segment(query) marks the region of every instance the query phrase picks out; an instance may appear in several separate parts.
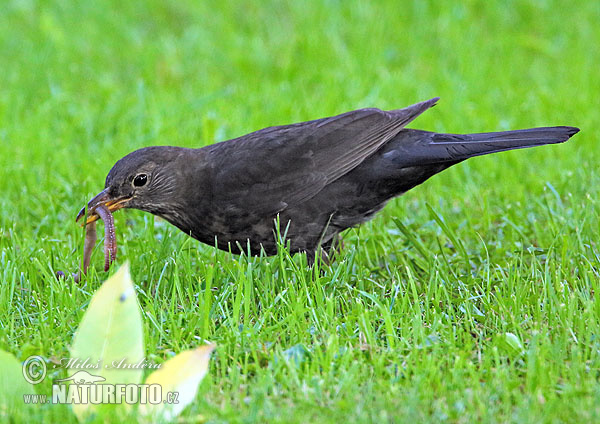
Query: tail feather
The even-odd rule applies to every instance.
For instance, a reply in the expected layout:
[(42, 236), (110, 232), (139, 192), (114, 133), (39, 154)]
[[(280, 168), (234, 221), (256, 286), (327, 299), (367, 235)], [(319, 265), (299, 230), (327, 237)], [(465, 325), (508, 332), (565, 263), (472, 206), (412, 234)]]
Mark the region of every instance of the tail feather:
[(579, 128), (564, 126), (557, 127), (547, 127), (499, 132), (468, 134), (464, 135), (454, 134), (441, 134), (422, 132), (426, 136), (410, 137), (408, 138), (415, 143), (403, 144), (399, 147), (394, 163), (402, 162), (401, 166), (410, 166), (448, 162), (454, 162), (464, 160), (472, 157), (511, 150), (564, 142), (578, 132)]

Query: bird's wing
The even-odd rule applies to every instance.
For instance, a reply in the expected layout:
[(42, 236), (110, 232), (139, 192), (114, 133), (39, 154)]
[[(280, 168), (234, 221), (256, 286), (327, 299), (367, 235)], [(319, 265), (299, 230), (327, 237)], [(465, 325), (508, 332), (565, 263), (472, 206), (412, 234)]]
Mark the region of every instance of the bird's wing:
[(242, 205), (250, 212), (273, 214), (279, 212), (288, 206), (302, 202), (317, 194), (322, 188), (349, 172), (391, 139), (410, 122), (437, 102), (438, 97), (403, 109), (388, 111), (376, 109), (360, 109), (329, 118), (283, 126), (267, 128), (235, 139), (209, 146), (209, 157), (215, 170), (213, 198), (217, 204), (237, 206)]

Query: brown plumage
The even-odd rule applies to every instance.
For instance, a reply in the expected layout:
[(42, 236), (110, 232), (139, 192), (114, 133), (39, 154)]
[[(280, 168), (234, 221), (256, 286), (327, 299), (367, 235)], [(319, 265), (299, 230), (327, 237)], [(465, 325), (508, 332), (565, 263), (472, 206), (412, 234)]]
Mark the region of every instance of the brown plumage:
[(573, 127), (555, 127), (466, 135), (442, 134), (404, 128), (414, 119), (437, 102), (436, 98), (398, 110), (362, 109), (327, 118), (295, 124), (268, 128), (237, 138), (198, 149), (165, 146), (144, 148), (133, 152), (118, 161), (108, 173), (104, 190), (89, 203), (89, 223), (98, 218), (94, 208), (103, 203), (112, 211), (123, 207), (140, 209), (162, 217), (199, 241), (238, 253), (242, 251), (258, 254), (261, 250), (270, 255), (277, 251), (274, 221), (279, 220), (281, 234), (285, 234), (293, 252), (307, 251), (311, 260), (320, 245), (327, 249), (340, 232), (368, 220), (391, 199), (422, 183), (433, 175), (472, 156), (566, 141), (579, 130)]

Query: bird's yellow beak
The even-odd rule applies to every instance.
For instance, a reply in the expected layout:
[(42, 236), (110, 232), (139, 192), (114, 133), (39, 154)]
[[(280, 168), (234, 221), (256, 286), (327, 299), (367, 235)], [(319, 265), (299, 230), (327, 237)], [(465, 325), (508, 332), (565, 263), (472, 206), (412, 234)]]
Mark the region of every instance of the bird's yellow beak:
[[(108, 208), (111, 213), (119, 209), (126, 207), (131, 198), (132, 197), (126, 197), (112, 198), (109, 194), (107, 189), (105, 189), (89, 201), (87, 205), (88, 213), (85, 225), (94, 222), (99, 219), (99, 217), (95, 210), (98, 205), (103, 204)], [(79, 212), (75, 220), (78, 221), (85, 215), (86, 207), (84, 206)]]

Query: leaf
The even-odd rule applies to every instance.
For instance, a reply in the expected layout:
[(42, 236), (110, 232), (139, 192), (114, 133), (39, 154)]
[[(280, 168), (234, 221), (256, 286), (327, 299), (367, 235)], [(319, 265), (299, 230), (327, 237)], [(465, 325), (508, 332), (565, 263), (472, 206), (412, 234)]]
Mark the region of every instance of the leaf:
[(10, 353), (0, 350), (0, 418), (5, 417), (11, 417), (15, 418), (16, 414), (25, 407), (24, 400), (24, 395), (36, 393), (33, 386), (25, 380), (22, 369), (22, 364)]
[(518, 337), (514, 333), (506, 332), (507, 333), (499, 334), (496, 338), (496, 346), (506, 353), (512, 356), (517, 356), (522, 355), (525, 351), (522, 343)]
[(303, 363), (310, 355), (310, 351), (306, 349), (306, 347), (302, 344), (297, 344), (282, 352), (283, 357), (285, 358), (287, 362), (295, 365), (299, 365)]
[(192, 403), (196, 395), (199, 384), (206, 374), (211, 353), (215, 347), (214, 343), (183, 352), (163, 363), (160, 369), (150, 374), (144, 384), (159, 384), (162, 388), (163, 399), (167, 398), (169, 392), (177, 392), (177, 403), (141, 404), (138, 410), (139, 414), (153, 422), (160, 421), (169, 421), (176, 417), (188, 404)]
[(523, 346), (521, 342), (518, 337), (514, 334), (509, 332), (506, 332), (504, 336), (507, 344), (509, 346), (516, 352), (522, 353), (524, 351)]
[[(75, 335), (70, 357), (78, 362), (69, 369), (69, 376), (82, 371), (91, 374), (92, 378), (105, 384), (139, 384), (142, 378), (143, 368), (122, 368), (123, 364), (138, 364), (144, 362), (143, 330), (140, 309), (137, 302), (134, 288), (130, 275), (127, 262), (96, 291)], [(95, 405), (88, 403), (73, 405), (73, 410), (80, 420), (84, 419), (92, 412)], [(110, 403), (108, 398), (103, 398), (102, 404)]]

